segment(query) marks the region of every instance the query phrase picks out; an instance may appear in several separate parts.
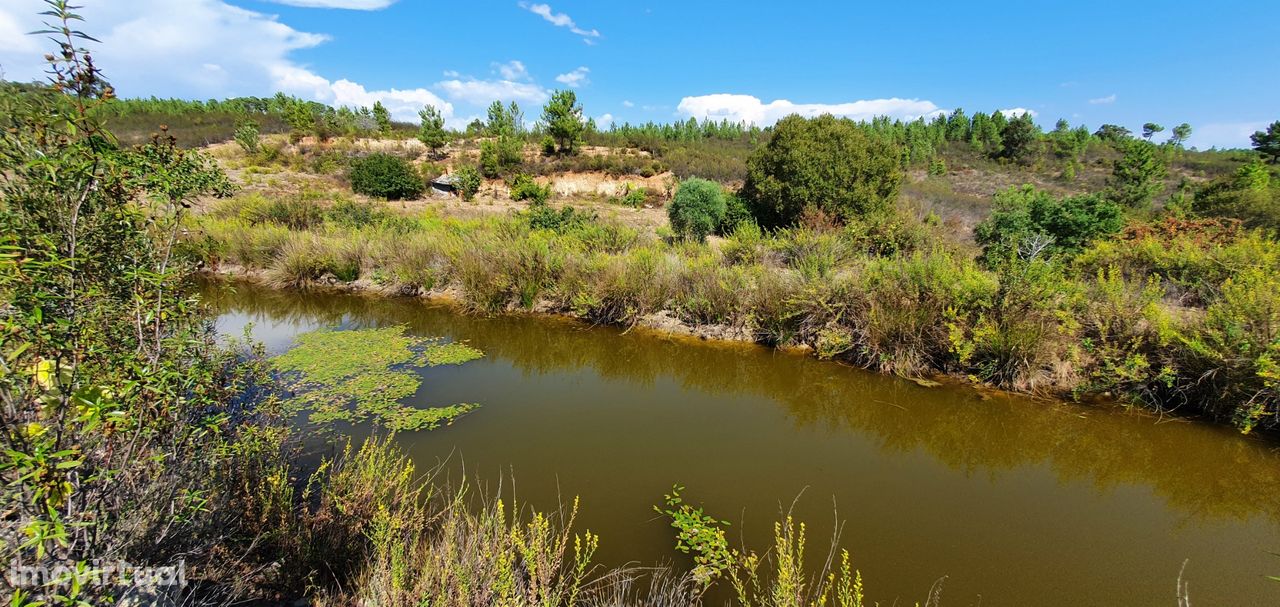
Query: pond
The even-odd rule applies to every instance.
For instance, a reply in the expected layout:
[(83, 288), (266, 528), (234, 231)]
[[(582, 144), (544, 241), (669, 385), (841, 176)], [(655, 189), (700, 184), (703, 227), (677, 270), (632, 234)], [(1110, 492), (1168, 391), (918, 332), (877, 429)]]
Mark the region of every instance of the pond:
[(422, 385), (408, 403), (432, 407), (472, 401), (481, 407), (439, 430), (401, 433), (398, 439), (423, 469), (440, 462), (494, 488), (501, 481), (523, 501), (546, 510), (580, 495), (579, 525), (602, 536), (598, 560), (606, 565), (670, 563), (688, 566), (674, 550), (674, 531), (652, 509), (675, 482), (686, 486), (685, 496), (730, 523), (731, 542), (766, 551), (779, 511), (789, 508), (809, 525), (810, 553), (824, 552), (837, 515), (844, 525), (841, 541), (866, 580), (868, 598), (886, 605), (920, 602), (941, 577), (943, 605), (1175, 605), (1175, 585), (1183, 564), (1193, 603), (1212, 606), (1280, 603), (1280, 584), (1264, 577), (1280, 574), (1280, 498), (1280, 458), (1273, 439), (1243, 437), (1228, 428), (1107, 407), (1050, 402), (959, 387), (930, 388), (834, 363), (755, 346), (710, 343), (528, 315), (469, 316), (443, 304), (350, 295), (277, 291), (237, 284), (208, 286), (205, 297), (217, 313), (219, 332), (239, 336), (246, 327), (275, 354), (287, 350), (297, 334), (320, 328), (407, 327), (410, 334), (466, 341), (486, 354), (480, 361), (422, 369)]

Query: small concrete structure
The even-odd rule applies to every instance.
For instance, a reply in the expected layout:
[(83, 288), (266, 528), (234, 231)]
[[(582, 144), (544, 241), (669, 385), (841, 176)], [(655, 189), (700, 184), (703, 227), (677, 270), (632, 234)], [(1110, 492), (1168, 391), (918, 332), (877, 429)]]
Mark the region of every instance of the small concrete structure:
[(459, 179), (455, 174), (445, 174), (431, 181), (430, 186), (432, 195), (438, 197), (444, 197), (457, 195)]

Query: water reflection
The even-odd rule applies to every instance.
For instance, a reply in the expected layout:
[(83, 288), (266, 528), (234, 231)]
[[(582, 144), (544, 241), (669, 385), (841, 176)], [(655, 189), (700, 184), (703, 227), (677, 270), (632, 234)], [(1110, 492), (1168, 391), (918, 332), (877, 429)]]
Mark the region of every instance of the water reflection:
[(829, 431), (853, 431), (874, 436), (881, 451), (903, 453), (923, 450), (955, 471), (998, 477), (1002, 472), (1046, 461), (1062, 481), (1088, 479), (1100, 493), (1122, 484), (1145, 484), (1190, 518), (1241, 519), (1260, 515), (1280, 522), (1280, 462), (1270, 441), (1237, 436), (1232, 430), (1183, 421), (1164, 422), (1140, 412), (1125, 413), (1114, 408), (1052, 403), (1002, 394), (984, 395), (971, 388), (930, 388), (796, 355), (749, 346), (657, 337), (619, 339), (615, 329), (590, 327), (569, 319), (532, 319), (518, 316), (480, 317), (459, 315), (447, 306), (370, 297), (314, 293), (304, 297), (237, 283), (233, 289), (208, 289), (204, 300), (220, 313), (233, 312), (267, 322), (269, 345), (283, 348), (285, 334), (338, 324), (359, 327), (404, 324), (420, 335), (461, 335), (491, 356), (504, 359), (528, 376), (586, 367), (605, 378), (649, 389), (661, 378), (675, 378), (681, 388), (705, 393), (763, 395), (785, 405), (796, 426), (819, 426)]
[(946, 604), (1018, 604), (1033, 596), (1036, 605), (1165, 604), (1184, 557), (1202, 604), (1258, 604), (1276, 599), (1280, 586), (1262, 579), (1280, 566), (1266, 551), (1280, 548), (1280, 459), (1269, 441), (1241, 437), (1229, 429), (1188, 422), (1157, 423), (1155, 418), (1112, 408), (1057, 404), (957, 387), (932, 389), (831, 363), (762, 348), (665, 338), (559, 319), (507, 316), (487, 318), (461, 315), (446, 306), (362, 296), (282, 293), (241, 284), (206, 290), (206, 301), (221, 314), (220, 327), (230, 332), (252, 320), (278, 351), (295, 332), (328, 325), (359, 327), (404, 324), (417, 334), (470, 340), (487, 358), (458, 368), (428, 370), (417, 403), (480, 402), (483, 408), (446, 431), (402, 437), (411, 453), (422, 461), (453, 457), (471, 470), (512, 472), (525, 498), (552, 505), (562, 496), (583, 495), (583, 524), (603, 534), (602, 559), (617, 560), (670, 558), (672, 535), (649, 508), (674, 481), (686, 484), (757, 547), (768, 546), (769, 527), (779, 503), (807, 490), (799, 514), (821, 529), (835, 498), (848, 522), (847, 541), (880, 602), (911, 604), (941, 575), (949, 575)]

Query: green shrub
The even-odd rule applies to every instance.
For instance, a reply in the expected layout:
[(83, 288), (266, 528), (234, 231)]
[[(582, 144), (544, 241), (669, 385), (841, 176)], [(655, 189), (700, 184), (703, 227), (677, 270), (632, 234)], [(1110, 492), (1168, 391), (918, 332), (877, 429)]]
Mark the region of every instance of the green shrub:
[(411, 163), (404, 159), (384, 153), (374, 153), (364, 158), (353, 160), (349, 172), (349, 178), (353, 191), (363, 194), (393, 200), (408, 198), (416, 198), (423, 190), (424, 186), (421, 178)]
[(758, 221), (767, 228), (794, 225), (807, 213), (820, 213), (841, 221), (848, 221), (869, 213), (886, 209), (896, 200), (902, 180), (898, 148), (883, 138), (871, 136), (864, 127), (851, 120), (826, 115), (811, 119), (793, 115), (778, 122), (768, 143), (756, 149), (749, 158), (743, 194)]
[(863, 363), (887, 371), (905, 375), (915, 375), (931, 369), (947, 369), (957, 357), (953, 334), (970, 326), (989, 305), (997, 290), (995, 280), (970, 260), (941, 251), (871, 260), (857, 279), (854, 289), (842, 298), (850, 309), (846, 322), (858, 330), (861, 349), (855, 353)]
[(1201, 408), (1218, 417), (1229, 418), (1246, 434), (1261, 424), (1273, 425), (1280, 420), (1280, 357), (1280, 273), (1253, 266), (1224, 281), (1220, 298), (1208, 306), (1203, 320), (1182, 331), (1178, 339), (1180, 346), (1176, 363), (1181, 391)]
[(1134, 139), (1116, 143), (1124, 155), (1114, 163), (1112, 176), (1109, 181), (1109, 198), (1128, 208), (1143, 209), (1150, 207), (1156, 195), (1164, 189), (1164, 179), (1167, 174), (1167, 169), (1157, 147), (1149, 142)]
[(723, 189), (719, 184), (699, 178), (691, 178), (681, 182), (671, 202), (667, 208), (669, 220), (674, 231), (683, 238), (701, 241), (708, 235), (715, 231), (722, 221), (726, 212), (726, 205)]
[(260, 148), (259, 141), (260, 132), (257, 122), (245, 121), (235, 130), (234, 138), (237, 144), (241, 147), (243, 151), (249, 154), (256, 154)]
[(461, 197), (465, 201), (471, 201), (479, 190), (482, 184), (482, 179), (479, 171), (473, 166), (469, 165), (465, 165), (458, 168), (455, 174), (458, 179), (456, 186)]
[(1192, 210), (1198, 215), (1214, 217), (1227, 217), (1239, 219), (1248, 227), (1256, 227), (1273, 230), (1280, 230), (1280, 180), (1273, 179), (1267, 167), (1258, 159), (1239, 168), (1232, 176), (1217, 180), (1197, 189), (1192, 204)]
[(550, 198), (552, 193), (550, 184), (540, 185), (530, 176), (522, 173), (516, 176), (510, 187), (510, 196), (513, 201), (520, 201), (527, 200), (534, 204), (543, 204)]
[(522, 215), (532, 229), (544, 229), (562, 233), (571, 230), (580, 228), (596, 219), (596, 215), (588, 211), (580, 211), (566, 205), (557, 211), (544, 203), (533, 203)]
[(649, 195), (648, 191), (645, 187), (632, 188), (628, 184), (628, 189), (622, 199), (622, 203), (627, 206), (634, 208), (639, 208), (645, 205)]
[(1053, 238), (1049, 250), (1072, 253), (1078, 252), (1095, 239), (1118, 232), (1124, 223), (1124, 211), (1119, 205), (1098, 195), (1090, 194), (1057, 198), (1030, 185), (1025, 185), (1020, 188), (1010, 188), (995, 195), (992, 215), (974, 229), (975, 238), (989, 257), (1002, 255), (1009, 250), (1015, 250), (1032, 236), (1040, 235)]
[(335, 202), (327, 211), (325, 215), (325, 220), (331, 223), (348, 228), (360, 228), (368, 226), (379, 226), (385, 229), (403, 232), (411, 229), (417, 224), (414, 220), (393, 212), (381, 203), (367, 202), (360, 202), (344, 197)]
[(805, 279), (812, 280), (828, 278), (837, 267), (850, 259), (849, 250), (845, 242), (835, 232), (819, 232), (803, 228), (789, 228), (778, 231), (772, 245), (780, 253), (784, 263), (796, 271)]
[(723, 236), (730, 234), (740, 226), (746, 223), (756, 223), (744, 199), (736, 193), (725, 193), (726, 210), (723, 218), (715, 232)]

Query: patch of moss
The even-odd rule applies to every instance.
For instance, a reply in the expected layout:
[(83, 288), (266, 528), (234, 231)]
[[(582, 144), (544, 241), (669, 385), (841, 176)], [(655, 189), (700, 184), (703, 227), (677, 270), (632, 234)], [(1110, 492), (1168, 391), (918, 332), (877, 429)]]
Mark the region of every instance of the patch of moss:
[(393, 431), (435, 429), (476, 408), (477, 404), (463, 403), (444, 407), (420, 408), (403, 405), (398, 402), (414, 394), (421, 384), (414, 367), (462, 364), (483, 357), (482, 351), (463, 343), (444, 342), (436, 338), (419, 338), (407, 336), (404, 326), (346, 331), (322, 330), (297, 336), (295, 348), (273, 359), (275, 367), (284, 374), (297, 394), (296, 406), (299, 410), (310, 409), (309, 422), (322, 425), (340, 421), (355, 423), (373, 421)]

